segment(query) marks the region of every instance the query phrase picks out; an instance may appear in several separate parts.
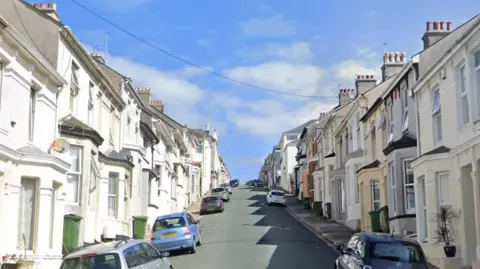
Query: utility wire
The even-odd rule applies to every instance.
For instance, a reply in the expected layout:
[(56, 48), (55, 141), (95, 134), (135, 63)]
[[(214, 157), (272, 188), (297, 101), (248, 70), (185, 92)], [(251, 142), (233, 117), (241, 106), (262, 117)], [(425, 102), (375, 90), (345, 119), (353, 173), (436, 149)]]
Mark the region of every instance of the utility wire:
[(123, 32), (133, 38), (163, 53), (173, 58), (186, 64), (196, 68), (204, 71), (218, 77), (232, 82), (246, 86), (253, 89), (279, 94), (298, 97), (309, 98), (323, 99), (338, 98), (338, 96), (322, 96), (304, 95), (280, 91), (267, 88), (256, 85), (239, 80), (229, 77), (217, 72), (210, 70), (195, 63), (185, 59), (165, 50), (142, 38), (116, 24), (108, 19), (87, 7), (76, 0), (69, 0), (86, 11), (92, 14), (98, 18), (109, 24), (115, 28)]

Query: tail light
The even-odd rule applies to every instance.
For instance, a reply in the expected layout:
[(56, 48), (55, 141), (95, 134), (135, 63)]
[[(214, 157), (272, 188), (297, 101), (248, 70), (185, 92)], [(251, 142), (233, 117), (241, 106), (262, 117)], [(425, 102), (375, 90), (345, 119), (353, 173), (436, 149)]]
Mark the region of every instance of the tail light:
[(85, 254), (80, 257), (82, 258), (89, 258), (97, 256), (97, 254), (95, 253), (88, 253), (90, 254)]
[(220, 206), (222, 205), (222, 201), (220, 200), (217, 201), (219, 207)]
[(188, 239), (191, 235), (191, 233), (188, 227), (186, 225), (185, 228), (185, 235)]

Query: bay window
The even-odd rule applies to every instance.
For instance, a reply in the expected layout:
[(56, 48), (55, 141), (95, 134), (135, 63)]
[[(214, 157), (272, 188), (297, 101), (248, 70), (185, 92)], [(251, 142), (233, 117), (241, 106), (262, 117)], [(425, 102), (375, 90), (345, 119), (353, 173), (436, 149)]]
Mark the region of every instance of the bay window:
[(371, 180), (371, 193), (372, 205), (372, 209), (373, 211), (377, 211), (379, 210), (381, 205), (380, 200), (380, 185), (378, 180)]
[(344, 181), (342, 180), (338, 180), (339, 184), (339, 198), (340, 212), (345, 212), (345, 199), (346, 201), (345, 196), (345, 190)]
[(432, 92), (432, 118), (433, 132), (433, 136), (435, 144), (436, 144), (442, 141), (443, 137), (442, 130), (442, 123), (441, 108), (441, 104), (440, 91), (441, 90), (437, 89)]
[(82, 175), (83, 163), (83, 149), (78, 146), (71, 146), (70, 151), (70, 157), (71, 163), (70, 171), (67, 172), (67, 176), (66, 193), (66, 201), (74, 204), (78, 204), (80, 203)]
[(34, 234), (36, 230), (35, 225), (36, 220), (37, 196), (37, 180), (30, 178), (21, 178), (21, 187), (19, 196), (18, 219), (17, 242), (18, 248), (21, 249), (33, 250)]
[(357, 173), (356, 173), (358, 170), (358, 165), (354, 165), (353, 172), (354, 178), (353, 176), (355, 183), (354, 181), (355, 187), (355, 202), (358, 203), (360, 202), (360, 183), (358, 179)]
[(388, 177), (390, 188), (390, 194), (391, 206), (394, 213), (398, 212), (397, 211), (396, 191), (396, 184), (395, 171), (393, 163), (390, 163), (388, 166), (388, 172), (389, 176)]
[(403, 173), (404, 179), (404, 190), (405, 208), (406, 212), (411, 214), (415, 213), (415, 190), (414, 175), (413, 170), (411, 167), (411, 160), (405, 160), (404, 163), (404, 169)]
[(437, 194), (439, 206), (448, 206), (450, 205), (449, 196), (449, 174), (445, 172), (440, 172), (436, 174), (437, 188)]
[(475, 89), (477, 94), (477, 117), (480, 118), (480, 50), (479, 50), (474, 53), (474, 59), (475, 79), (476, 85)]
[(401, 130), (405, 131), (408, 130), (409, 119), (408, 108), (408, 101), (409, 97), (408, 94), (408, 90), (406, 84), (405, 84), (401, 87), (400, 91), (403, 96), (403, 129)]
[(118, 185), (119, 177), (118, 173), (114, 173), (110, 172), (109, 174), (108, 189), (108, 216), (111, 217), (117, 217), (117, 205), (118, 189)]

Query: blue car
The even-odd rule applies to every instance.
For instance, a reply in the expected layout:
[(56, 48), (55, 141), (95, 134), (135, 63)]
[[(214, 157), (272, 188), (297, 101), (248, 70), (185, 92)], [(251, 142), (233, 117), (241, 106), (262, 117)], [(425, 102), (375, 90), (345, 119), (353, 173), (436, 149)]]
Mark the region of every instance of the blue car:
[(183, 251), (188, 251), (191, 253), (196, 253), (196, 247), (201, 245), (201, 238), (199, 220), (196, 221), (190, 214), (186, 212), (176, 213), (157, 217), (155, 221), (152, 229), (151, 244), (157, 248), (160, 252)]

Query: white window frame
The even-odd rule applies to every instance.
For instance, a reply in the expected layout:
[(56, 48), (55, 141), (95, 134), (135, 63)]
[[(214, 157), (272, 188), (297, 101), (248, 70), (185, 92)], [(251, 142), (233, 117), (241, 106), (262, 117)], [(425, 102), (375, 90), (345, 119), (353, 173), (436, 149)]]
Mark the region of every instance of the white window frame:
[(396, 186), (397, 188), (395, 173), (395, 167), (393, 162), (388, 165), (388, 172), (389, 174), (388, 179), (390, 187), (391, 206), (394, 213), (395, 215), (397, 212), (397, 199)]
[[(18, 214), (17, 245), (17, 249), (25, 249), (28, 251), (32, 251), (35, 249), (37, 233), (38, 233), (37, 224), (38, 216), (39, 196), (38, 198), (39, 183), (37, 179), (29, 177), (22, 177), (21, 181), (25, 180), (32, 181), (34, 190), (32, 196), (34, 200), (32, 204), (31, 220), (27, 227), (21, 227), (24, 222), (25, 212), (25, 208), (23, 208), (21, 199), (24, 192), (23, 183), (20, 187), (20, 192), (18, 198), (19, 205), (17, 210)], [(25, 237), (27, 244), (26, 247), (23, 242), (23, 238), (24, 232), (28, 231), (30, 229), (30, 235)], [(33, 226), (33, 229), (30, 228)]]
[(360, 203), (360, 183), (358, 179), (357, 173), (355, 172), (359, 169), (359, 165), (355, 164), (353, 167), (353, 172), (355, 183), (354, 181), (355, 187), (355, 203)]
[(456, 77), (457, 99), (457, 104), (458, 124), (459, 128), (461, 128), (470, 122), (470, 104), (468, 99), (469, 95), (467, 84), (467, 66), (464, 62), (456, 67)]
[(404, 203), (405, 212), (408, 214), (415, 214), (416, 210), (415, 212), (416, 201), (414, 201), (415, 204), (411, 207), (410, 207), (407, 194), (407, 188), (412, 186), (413, 190), (413, 195), (415, 195), (415, 180), (411, 183), (407, 183), (408, 177), (408, 175), (414, 176), (414, 174), (413, 170), (410, 166), (410, 163), (414, 160), (410, 159), (404, 159), (403, 162), (403, 191), (404, 198), (405, 204)]
[(339, 198), (340, 206), (339, 208), (340, 212), (345, 212), (346, 208), (346, 201), (345, 184), (344, 180), (340, 179), (339, 182)]
[[(68, 201), (68, 203), (79, 205), (81, 200), (82, 194), (81, 196), (82, 191), (81, 186), (83, 175), (83, 161), (84, 157), (83, 154), (84, 152), (83, 147), (75, 145), (71, 145), (70, 148), (70, 153), (74, 151), (71, 149), (78, 149), (79, 155), (78, 157), (79, 161), (79, 171), (75, 171), (71, 170), (72, 168), (67, 172), (67, 178), (69, 176), (68, 175), (72, 175), (77, 176), (77, 197), (73, 197), (73, 200)], [(72, 157), (70, 161), (74, 161)], [(73, 167), (73, 165), (70, 166)]]
[(73, 61), (71, 63), (71, 67), (70, 96), (69, 107), (72, 114), (76, 115), (78, 111), (77, 98), (80, 89), (79, 84), (79, 71), (80, 69), (78, 65)]
[[(451, 206), (451, 202), (449, 198), (449, 190), (448, 186), (450, 182), (449, 181), (449, 173), (444, 171), (440, 172), (437, 172), (435, 177), (436, 183), (436, 188), (438, 200), (438, 207), (447, 206)], [(442, 180), (446, 180), (446, 192), (447, 198), (446, 200), (442, 200), (443, 191), (442, 186)]]
[(388, 102), (387, 100), (387, 112), (388, 122), (387, 127), (388, 125), (387, 132), (387, 141), (386, 139), (387, 144), (393, 142), (394, 138), (394, 125), (393, 106), (393, 100), (391, 99), (390, 98)]
[(4, 69), (5, 65), (0, 59), (0, 110), (1, 112), (1, 107), (2, 93), (4, 77)]
[[(431, 112), (432, 118), (432, 124), (433, 136), (435, 144), (436, 145), (442, 142), (443, 141), (442, 124), (441, 103), (441, 96), (439, 87), (435, 87), (431, 94), (432, 114)], [(439, 102), (438, 107), (439, 108), (435, 109), (435, 94), (438, 93), (439, 98)], [(438, 123), (438, 118), (440, 118), (440, 126)]]
[(361, 149), (362, 147), (362, 141), (361, 130), (360, 113), (357, 113), (356, 116), (356, 131), (357, 149)]
[(377, 160), (376, 159), (377, 152), (376, 138), (377, 140), (376, 132), (376, 128), (374, 124), (370, 133), (371, 141), (371, 146), (372, 154), (371, 152), (372, 160), (373, 161)]
[(88, 105), (88, 125), (92, 127), (96, 126), (94, 124), (94, 95), (95, 97), (94, 89), (95, 85), (90, 80), (89, 84), (89, 88)]
[[(118, 198), (119, 174), (114, 172), (110, 172), (108, 176), (108, 190), (107, 211), (108, 217), (115, 218), (119, 217), (118, 216)], [(115, 180), (115, 191), (116, 192), (112, 193), (110, 187), (112, 183), (113, 180)], [(111, 206), (110, 201), (113, 200), (113, 209), (109, 207)]]
[[(380, 185), (379, 180), (371, 180), (371, 197), (372, 207), (372, 211), (376, 211), (380, 209), (381, 207), (380, 189)], [(375, 190), (378, 189), (378, 197), (375, 197)], [(378, 204), (378, 208), (376, 210), (375, 204)]]
[(35, 123), (36, 111), (37, 91), (34, 87), (30, 88), (29, 103), (29, 125), (28, 136), (28, 140), (32, 142), (34, 141), (35, 133)]
[(400, 90), (403, 96), (403, 127), (402, 131), (407, 131), (409, 127), (409, 114), (408, 110), (409, 102), (408, 97), (409, 99), (408, 93), (409, 89), (408, 89), (406, 84), (404, 84)]
[(476, 110), (476, 117), (478, 121), (480, 118), (480, 48), (476, 48), (478, 49), (472, 54), (474, 71), (472, 75), (473, 75), (475, 83), (475, 90), (477, 99)]
[(114, 129), (115, 123), (114, 125), (115, 117), (115, 108), (112, 106), (110, 109), (110, 122), (109, 137), (109, 141), (110, 145), (114, 146)]

